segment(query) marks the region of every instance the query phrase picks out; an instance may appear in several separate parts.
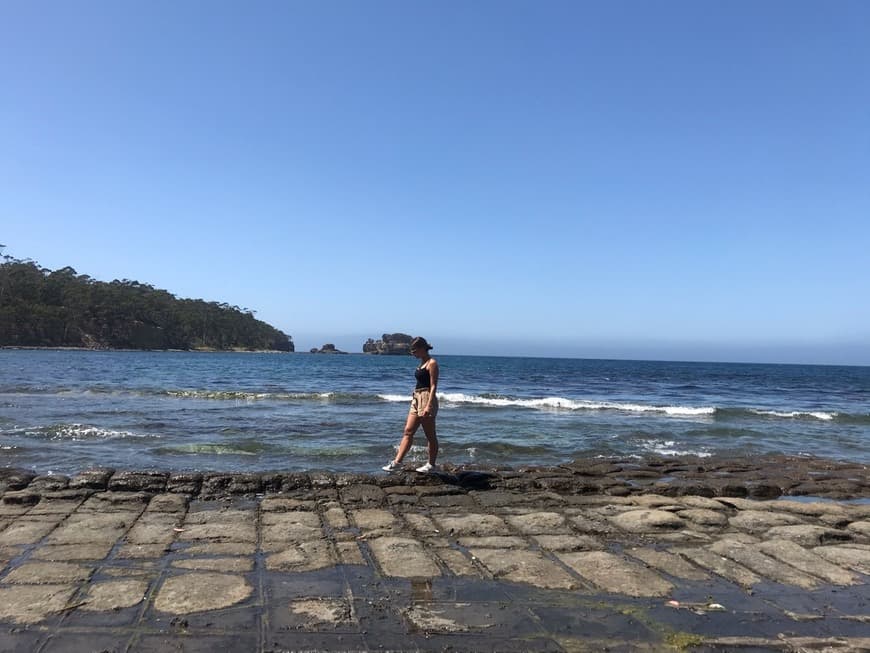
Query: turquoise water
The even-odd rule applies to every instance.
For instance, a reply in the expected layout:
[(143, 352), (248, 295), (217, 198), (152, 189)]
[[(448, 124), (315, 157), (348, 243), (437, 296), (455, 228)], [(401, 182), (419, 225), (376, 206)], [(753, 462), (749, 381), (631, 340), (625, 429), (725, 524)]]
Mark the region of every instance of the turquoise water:
[[(371, 471), (392, 457), (407, 414), (415, 363), (414, 358), (346, 355), (0, 350), (0, 464), (68, 474), (92, 466), (186, 470), (304, 470)], [(581, 457), (607, 456), (751, 454), (777, 452), (870, 462), (870, 367), (687, 363), (461, 356), (437, 356), (441, 366), (439, 429), (441, 460), (457, 464), (502, 465), (557, 464)], [(420, 432), (410, 460), (425, 460), (425, 440)]]

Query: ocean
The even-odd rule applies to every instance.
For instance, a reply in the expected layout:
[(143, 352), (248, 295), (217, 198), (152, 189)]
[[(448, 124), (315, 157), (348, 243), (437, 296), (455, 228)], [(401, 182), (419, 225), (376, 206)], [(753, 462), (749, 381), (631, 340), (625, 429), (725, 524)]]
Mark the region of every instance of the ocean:
[[(403, 428), (414, 383), (415, 358), (359, 355), (28, 350), (0, 350), (0, 465), (68, 475), (89, 468), (239, 471), (377, 471), (393, 456)], [(870, 463), (870, 367), (666, 362), (436, 355), (440, 365), (438, 432), (441, 445), (440, 462), (482, 466), (556, 465), (580, 458), (619, 457), (793, 454)], [(425, 462), (425, 438), (420, 430), (407, 462)]]

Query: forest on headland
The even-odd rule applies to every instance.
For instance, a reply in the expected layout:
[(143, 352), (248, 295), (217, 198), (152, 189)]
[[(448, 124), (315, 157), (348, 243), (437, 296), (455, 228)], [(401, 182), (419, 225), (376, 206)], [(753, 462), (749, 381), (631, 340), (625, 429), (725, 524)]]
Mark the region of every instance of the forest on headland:
[(4, 254), (0, 263), (0, 347), (77, 347), (95, 349), (204, 350), (247, 350), (294, 351), (292, 338), (276, 328), (255, 318), (252, 311), (218, 302), (178, 298), (166, 290), (128, 279), (106, 282), (98, 281), (69, 267), (51, 271), (30, 260), (20, 260)]

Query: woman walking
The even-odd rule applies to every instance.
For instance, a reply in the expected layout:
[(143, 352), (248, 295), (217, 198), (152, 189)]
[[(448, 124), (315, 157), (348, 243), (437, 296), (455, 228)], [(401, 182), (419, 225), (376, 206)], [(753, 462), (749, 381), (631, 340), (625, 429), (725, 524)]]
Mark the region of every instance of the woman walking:
[(439, 371), (438, 362), (428, 354), (433, 347), (423, 337), (415, 337), (411, 343), (411, 354), (421, 361), (415, 371), (416, 385), (413, 394), (410, 408), (403, 434), (395, 459), (382, 468), (386, 471), (391, 472), (397, 470), (411, 446), (415, 434), (421, 425), (428, 442), (428, 462), (415, 471), (422, 473), (429, 473), (437, 470), (436, 463), (438, 448), (435, 417), (438, 411), (438, 402), (436, 394)]

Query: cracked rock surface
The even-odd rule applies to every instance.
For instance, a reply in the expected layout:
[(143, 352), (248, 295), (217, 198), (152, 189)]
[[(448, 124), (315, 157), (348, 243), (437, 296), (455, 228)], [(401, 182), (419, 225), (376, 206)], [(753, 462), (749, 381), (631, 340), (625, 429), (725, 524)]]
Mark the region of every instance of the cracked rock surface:
[[(842, 466), (853, 492), (848, 498), (814, 497), (787, 493), (822, 481), (820, 461), (805, 462), (805, 479), (781, 460), (775, 483), (761, 464), (751, 476), (748, 462), (732, 463), (740, 479), (715, 475), (728, 465), (720, 460), (705, 471), (716, 483), (699, 481), (698, 461), (647, 462), (627, 469), (647, 471), (642, 484), (613, 485), (627, 467), (614, 463), (543, 470), (476, 471), (450, 470), (441, 475), (268, 474), (176, 476), (172, 474), (94, 470), (57, 481), (21, 472), (4, 474), (0, 512), (0, 650), (131, 651), (166, 650), (181, 643), (195, 650), (501, 650), (543, 651), (696, 649), (701, 650), (865, 650), (870, 640), (870, 505), (854, 491), (868, 476), (851, 465)], [(752, 487), (779, 487), (781, 499), (753, 499)], [(664, 484), (648, 474), (657, 469), (672, 480)]]

